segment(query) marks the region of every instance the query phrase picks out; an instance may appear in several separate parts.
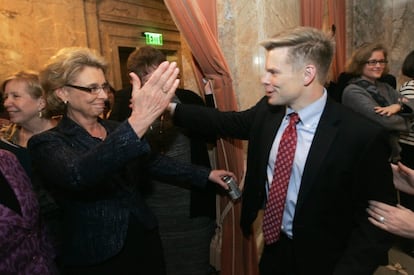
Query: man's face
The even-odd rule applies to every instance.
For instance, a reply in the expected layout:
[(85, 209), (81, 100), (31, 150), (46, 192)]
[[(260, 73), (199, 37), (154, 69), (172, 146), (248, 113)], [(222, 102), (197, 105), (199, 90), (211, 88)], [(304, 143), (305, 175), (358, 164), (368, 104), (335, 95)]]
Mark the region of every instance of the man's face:
[(140, 80), (141, 80), (141, 87), (144, 86), (144, 85), (150, 78), (155, 70), (157, 69), (158, 65), (153, 65), (152, 67), (148, 68), (146, 74), (142, 76)]
[(304, 74), (303, 69), (294, 71), (292, 65), (288, 63), (287, 58), (288, 48), (284, 47), (282, 48), (276, 48), (267, 52), (266, 54), (265, 73), (261, 81), (265, 89), (265, 93), (268, 98), (268, 103), (272, 105), (287, 105), (292, 106), (299, 100), (303, 92), (304, 82)]

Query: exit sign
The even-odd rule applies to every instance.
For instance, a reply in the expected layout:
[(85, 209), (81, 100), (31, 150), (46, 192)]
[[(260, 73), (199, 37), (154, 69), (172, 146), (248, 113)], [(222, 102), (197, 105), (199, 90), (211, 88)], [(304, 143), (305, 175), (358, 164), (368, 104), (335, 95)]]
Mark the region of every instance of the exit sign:
[(162, 34), (159, 33), (145, 32), (143, 33), (146, 39), (146, 44), (149, 45), (163, 45), (163, 38)]

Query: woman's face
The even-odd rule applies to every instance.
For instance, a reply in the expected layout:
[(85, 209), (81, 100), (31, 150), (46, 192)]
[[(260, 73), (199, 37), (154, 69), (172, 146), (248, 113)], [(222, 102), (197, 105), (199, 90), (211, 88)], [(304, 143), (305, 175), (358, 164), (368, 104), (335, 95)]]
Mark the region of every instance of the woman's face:
[(373, 52), (367, 62), (371, 62), (365, 64), (363, 69), (362, 76), (367, 79), (371, 81), (374, 81), (382, 76), (386, 63), (384, 63), (385, 59), (385, 57), (383, 51), (379, 50)]
[(100, 114), (104, 111), (105, 106), (105, 102), (108, 98), (106, 87), (107, 88), (109, 87), (105, 77), (104, 73), (101, 69), (93, 67), (85, 67), (73, 82), (66, 84), (82, 87), (91, 88), (102, 87), (95, 92), (87, 92), (73, 87), (65, 86), (65, 92), (58, 96), (65, 102), (67, 102), (67, 113), (69, 117), (78, 121), (81, 119), (97, 119)]
[(38, 118), (39, 116), (39, 112), (44, 108), (45, 102), (43, 98), (33, 98), (31, 94), (29, 93), (26, 81), (14, 79), (16, 80), (11, 80), (6, 84), (4, 92), (4, 106), (10, 117), (10, 121), (11, 121), (24, 127), (28, 123)]

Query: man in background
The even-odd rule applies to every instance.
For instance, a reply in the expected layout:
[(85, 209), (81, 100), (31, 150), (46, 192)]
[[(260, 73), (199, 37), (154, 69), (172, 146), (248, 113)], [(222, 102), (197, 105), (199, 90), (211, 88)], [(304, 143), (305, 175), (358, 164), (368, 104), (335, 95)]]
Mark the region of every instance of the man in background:
[[(179, 183), (178, 186), (167, 184), (157, 180), (149, 179), (148, 185), (141, 187), (147, 195), (147, 202), (158, 218), (159, 228), (165, 255), (167, 274), (172, 275), (205, 275), (210, 273), (209, 256), (210, 243), (215, 227), (215, 191), (214, 186), (208, 190), (198, 190), (193, 187)], [(209, 167), (210, 163), (207, 148), (206, 139), (195, 135), (191, 131), (174, 126), (170, 114), (164, 112), (152, 125), (144, 137), (149, 141), (152, 150), (162, 153), (175, 159)], [(144, 46), (131, 53), (127, 61), (128, 72), (135, 72), (141, 80), (142, 85), (148, 80), (152, 73), (162, 62), (166, 60), (166, 56), (159, 50), (149, 46)], [(126, 87), (116, 93), (114, 106), (110, 118), (121, 121), (129, 117), (131, 111), (129, 107), (131, 94), (131, 87)], [(190, 90), (177, 89), (173, 101), (187, 104), (204, 105), (203, 99)]]

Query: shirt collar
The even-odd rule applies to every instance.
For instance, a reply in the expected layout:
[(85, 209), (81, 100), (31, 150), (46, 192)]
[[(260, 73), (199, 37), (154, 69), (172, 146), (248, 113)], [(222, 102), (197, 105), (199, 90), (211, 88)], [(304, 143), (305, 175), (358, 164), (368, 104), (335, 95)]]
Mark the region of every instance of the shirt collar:
[[(324, 91), (322, 96), (314, 102), (302, 109), (297, 112), (299, 116), (300, 120), (299, 124), (303, 123), (303, 125), (311, 127), (317, 125), (320, 119), (322, 113), (325, 107), (327, 100), (327, 91), (324, 87)], [(294, 112), (294, 110), (288, 107), (287, 106), (286, 115), (288, 115)]]

